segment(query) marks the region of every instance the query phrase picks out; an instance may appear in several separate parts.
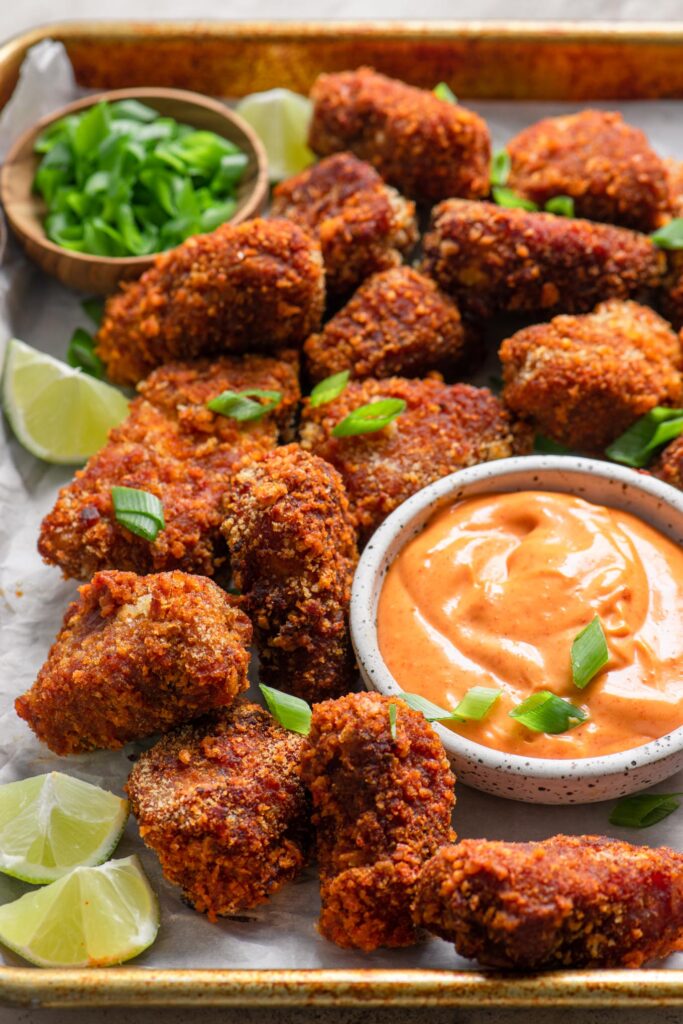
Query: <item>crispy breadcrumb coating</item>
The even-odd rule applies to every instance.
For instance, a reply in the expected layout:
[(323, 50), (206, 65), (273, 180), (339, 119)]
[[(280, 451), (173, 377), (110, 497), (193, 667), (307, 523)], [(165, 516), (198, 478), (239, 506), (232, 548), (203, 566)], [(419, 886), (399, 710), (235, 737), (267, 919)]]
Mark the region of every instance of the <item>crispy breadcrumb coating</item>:
[(314, 107), (308, 142), (314, 151), (323, 156), (348, 149), (373, 165), (385, 180), (409, 197), (425, 202), (435, 202), (451, 196), (474, 198), (485, 196), (489, 190), (490, 137), (486, 122), (478, 115), (462, 106), (439, 99), (431, 91), (419, 89), (377, 73), (371, 68), (363, 67), (356, 70), (319, 76), (310, 91)]
[[(419, 937), (411, 918), (410, 906), (421, 867), (442, 844), (454, 841), (450, 817), (454, 804), (454, 778), (441, 742), (423, 716), (398, 699), (364, 691), (316, 705), (302, 759), (302, 777), (312, 793), (322, 905), (319, 929), (326, 938), (340, 946), (371, 951), (381, 946), (396, 947), (412, 945)], [(389, 706), (396, 707), (395, 738), (391, 734)]]
[[(302, 446), (325, 459), (338, 469), (345, 484), (361, 539), (364, 544), (380, 524), (398, 505), (427, 484), (464, 467), (526, 451), (531, 444), (527, 431), (516, 434), (509, 413), (489, 390), (464, 384), (447, 385), (436, 379), (416, 380), (395, 377), (379, 380), (351, 381), (337, 399), (315, 409), (306, 400), (300, 429)], [(405, 411), (384, 429), (373, 433), (337, 438), (332, 436), (332, 429), (354, 409), (383, 398), (399, 398), (407, 403)]]
[(507, 186), (543, 207), (548, 200), (561, 194), (574, 198), (576, 217), (612, 223), (649, 233), (664, 221), (670, 210), (670, 192), (665, 162), (652, 150), (643, 132), (625, 122), (620, 113), (587, 109), (574, 114), (544, 119), (525, 129), (507, 143), (506, 148), (512, 161)]
[(352, 578), (357, 556), (355, 535), (341, 478), (333, 467), (294, 444), (274, 450), (259, 461), (251, 462), (236, 475), (226, 499), (223, 532), (228, 545), (235, 583), (242, 595), (243, 606), (253, 620), (261, 665), (260, 681), (312, 701), (349, 692), (357, 676), (348, 631), (348, 613)]
[(248, 686), (247, 673), (252, 629), (248, 618), (218, 586), (207, 578), (175, 572), (141, 576), (126, 572), (100, 572), (79, 589), (79, 598), (69, 606), (60, 631), (32, 688), (14, 702), (17, 713), (53, 752), (62, 755), (101, 749), (118, 749), (126, 743), (165, 730), (229, 703)]
[(319, 326), (324, 304), (324, 275), (319, 244), (290, 221), (255, 219), (238, 225), (224, 224), (212, 233), (190, 237), (178, 247), (159, 255), (152, 266), (139, 280), (126, 284), (108, 300), (97, 338), (97, 353), (106, 365), (108, 377), (117, 384), (135, 384), (161, 364), (180, 359), (193, 359), (203, 355), (260, 351), (270, 352), (286, 346), (299, 347), (305, 338)]
[(371, 276), (358, 290), (346, 305), (327, 323), (319, 334), (312, 335), (304, 345), (307, 371), (314, 382), (343, 370), (349, 370), (353, 378), (386, 377), (395, 374), (420, 376), (430, 370), (448, 369), (456, 362), (464, 347), (464, 333), (458, 309), (453, 301), (438, 289), (433, 281), (409, 267), (400, 267)]
[(424, 256), (421, 268), (458, 302), (461, 312), (486, 319), (499, 312), (587, 312), (603, 299), (635, 297), (661, 284), (666, 259), (649, 238), (621, 227), (497, 206), (486, 202), (468, 202), (455, 199), (441, 203), (433, 210), (430, 229), (423, 239)]
[(679, 436), (666, 446), (650, 468), (653, 475), (675, 487), (683, 490), (683, 436)]
[(422, 870), (413, 911), (416, 923), (454, 944), (458, 954), (492, 967), (527, 969), (582, 967), (635, 967), (683, 948), (683, 855), (668, 848), (651, 849), (599, 836), (556, 836), (542, 842), (517, 843), (471, 839), (441, 848)]
[(611, 300), (597, 306), (593, 313), (577, 316), (558, 316), (549, 322), (524, 328), (502, 343), (500, 350), (505, 385), (501, 398), (515, 414), (533, 423), (539, 432), (568, 447), (599, 454), (638, 418), (657, 405), (676, 405), (683, 399), (681, 371), (683, 360), (680, 341), (669, 325), (651, 309), (633, 302)]
[(264, 709), (241, 699), (233, 705), (171, 732), (141, 756), (133, 769), (126, 787), (143, 841), (158, 855), (165, 878), (182, 888), (185, 899), (211, 920), (256, 906), (265, 901), (298, 874), (306, 861), (310, 838), (309, 801), (298, 772), (304, 737), (283, 729)]
[(385, 183), (373, 167), (350, 153), (335, 154), (275, 187), (270, 214), (291, 220), (307, 230), (320, 242), (325, 270), (326, 292), (333, 297), (348, 295), (372, 273), (398, 266), (417, 241), (418, 235), (414, 204)]
[[(113, 568), (144, 573), (178, 568), (212, 576), (228, 555), (219, 531), (222, 519), (221, 502), (230, 476), (241, 463), (275, 446), (279, 433), (289, 434), (299, 396), (296, 362), (260, 356), (231, 357), (165, 365), (154, 372), (137, 387), (141, 396), (132, 403), (129, 417), (110, 433), (109, 441), (59, 493), (55, 506), (42, 521), (38, 547), (45, 561), (59, 566), (65, 575), (87, 580), (97, 570)], [(166, 526), (152, 542), (137, 536), (115, 520), (111, 494), (113, 484), (149, 491), (162, 501)], [(241, 391), (247, 387), (280, 391), (283, 397), (278, 407), (259, 420), (241, 423), (206, 409), (206, 402), (226, 390)]]

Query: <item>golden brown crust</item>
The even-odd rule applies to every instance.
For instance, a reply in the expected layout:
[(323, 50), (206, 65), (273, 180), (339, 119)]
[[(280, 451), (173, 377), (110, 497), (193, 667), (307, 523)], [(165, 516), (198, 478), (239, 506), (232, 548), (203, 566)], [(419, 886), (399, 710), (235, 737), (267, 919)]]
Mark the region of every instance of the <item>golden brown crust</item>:
[(683, 490), (683, 436), (680, 436), (667, 445), (650, 468), (653, 475), (675, 487)]
[(464, 347), (464, 333), (457, 305), (439, 290), (433, 281), (409, 267), (401, 267), (375, 274), (363, 284), (344, 307), (326, 324), (321, 332), (310, 337), (304, 345), (307, 371), (314, 382), (348, 368), (354, 378), (374, 377), (379, 378), (393, 375), (420, 376), (430, 370), (448, 369), (456, 362)]
[(635, 297), (661, 285), (666, 259), (649, 238), (621, 227), (510, 208), (484, 202), (468, 202), (455, 199), (441, 203), (433, 210), (431, 226), (423, 241), (424, 255), (421, 268), (458, 302), (461, 311), (485, 319), (499, 312), (587, 312), (603, 299)]
[(225, 502), (226, 518), (222, 529), (228, 545), (235, 583), (242, 595), (243, 606), (253, 619), (263, 682), (312, 701), (348, 692), (356, 679), (355, 662), (347, 628), (351, 583), (357, 555), (354, 530), (342, 481), (333, 467), (294, 444), (277, 449), (242, 469), (234, 479)]
[(454, 943), (457, 953), (486, 965), (524, 969), (580, 967), (635, 967), (683, 948), (683, 855), (667, 848), (650, 849), (598, 836), (557, 836), (543, 842), (513, 843), (471, 839), (441, 849), (424, 867), (418, 887), (414, 915), (417, 924)]
[(601, 304), (590, 314), (579, 316), (558, 316), (548, 323), (525, 328), (503, 342), (500, 349), (505, 385), (501, 399), (519, 416), (532, 422), (539, 432), (570, 448), (600, 453), (638, 418), (657, 405), (677, 405), (683, 397), (680, 369), (683, 361), (680, 341), (669, 325), (651, 309), (634, 303), (613, 300)]
[[(361, 539), (364, 543), (385, 518), (404, 500), (426, 485), (458, 469), (525, 451), (531, 443), (526, 431), (517, 436), (509, 414), (490, 390), (464, 384), (446, 385), (437, 379), (415, 380), (393, 377), (380, 380), (351, 381), (336, 400), (314, 409), (305, 401), (301, 429), (301, 445), (329, 462), (339, 470), (347, 490)], [(332, 436), (332, 429), (354, 409), (382, 398), (401, 398), (407, 403), (405, 411), (383, 430), (368, 434), (338, 438)]]
[(542, 120), (525, 129), (507, 143), (506, 148), (512, 161), (507, 186), (543, 207), (549, 198), (566, 194), (574, 198), (576, 217), (618, 224), (648, 233), (662, 223), (670, 211), (670, 190), (665, 162), (652, 150), (643, 132), (624, 122), (621, 113), (589, 109), (573, 114)]
[(126, 789), (144, 841), (158, 855), (165, 878), (182, 888), (184, 896), (198, 912), (206, 912), (210, 920), (257, 906), (296, 876), (306, 861), (310, 838), (308, 798), (298, 773), (303, 737), (281, 728), (264, 709), (241, 699), (235, 704), (172, 732), (143, 754), (131, 772)]
[(275, 187), (270, 214), (291, 220), (310, 232), (320, 243), (325, 269), (326, 292), (333, 297), (347, 295), (371, 274), (399, 265), (416, 243), (418, 235), (414, 203), (406, 199), (385, 183), (373, 167), (350, 153), (338, 153), (322, 161)]
[(157, 257), (154, 264), (138, 281), (126, 284), (107, 301), (103, 320), (97, 336), (97, 352), (105, 364), (109, 378), (118, 384), (135, 384), (157, 366), (178, 359), (194, 359), (203, 355), (275, 350), (286, 346), (299, 347), (305, 338), (319, 326), (324, 304), (324, 278), (320, 247), (305, 231), (288, 221), (255, 219), (236, 226), (227, 223), (209, 234), (190, 237), (182, 245)]
[[(353, 693), (334, 701), (327, 701), (313, 708), (311, 727), (302, 758), (302, 776), (312, 794), (321, 886), (322, 909), (319, 927), (323, 935), (340, 946), (372, 950), (381, 946), (398, 947), (414, 944), (419, 936), (411, 920), (410, 905), (422, 864), (443, 844), (454, 841), (450, 821), (454, 802), (454, 780), (443, 746), (423, 716), (398, 699), (374, 693)], [(390, 733), (389, 705), (396, 705), (395, 740)]]
[(144, 576), (114, 571), (99, 573), (79, 590), (79, 598), (68, 607), (61, 629), (32, 688), (15, 702), (16, 711), (55, 753), (62, 755), (97, 749), (117, 749), (127, 742), (174, 726), (229, 703), (248, 686), (247, 673), (252, 630), (250, 622), (223, 591), (209, 579), (178, 572)]
[(411, 198), (431, 203), (452, 196), (475, 198), (487, 195), (489, 187), (490, 138), (487, 125), (481, 117), (464, 107), (441, 100), (430, 91), (418, 89), (364, 67), (354, 71), (320, 75), (310, 90), (314, 108), (309, 137), (311, 148), (322, 156), (348, 149), (373, 165), (387, 181)]
[[(219, 530), (222, 519), (221, 502), (230, 476), (242, 462), (272, 448), (277, 442), (279, 431), (289, 434), (299, 397), (297, 362), (288, 358), (279, 360), (261, 356), (229, 357), (170, 364), (156, 370), (138, 386), (141, 396), (132, 403), (128, 418), (110, 433), (110, 440), (59, 493), (55, 506), (42, 522), (38, 548), (45, 561), (59, 566), (65, 575), (87, 580), (97, 570), (115, 568), (143, 573), (179, 569), (213, 575), (227, 555)], [(115, 520), (111, 496), (113, 484), (146, 490), (162, 499), (166, 526), (152, 543), (136, 536)], [(249, 387), (281, 391), (281, 405), (258, 421), (242, 423), (208, 410), (205, 403), (225, 390), (239, 391)]]

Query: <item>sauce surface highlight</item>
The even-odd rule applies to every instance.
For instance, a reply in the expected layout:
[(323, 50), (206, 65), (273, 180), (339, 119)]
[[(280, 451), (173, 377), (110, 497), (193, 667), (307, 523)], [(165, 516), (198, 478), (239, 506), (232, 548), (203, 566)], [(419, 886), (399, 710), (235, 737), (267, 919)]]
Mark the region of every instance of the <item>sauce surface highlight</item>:
[[(452, 729), (485, 746), (528, 757), (570, 758), (596, 756), (631, 749), (683, 726), (683, 551), (672, 541), (634, 515), (560, 493), (530, 491), (468, 498), (434, 514), (420, 534), (405, 546), (388, 570), (378, 605), (378, 642), (384, 661), (402, 690), (419, 694), (449, 710), (475, 685), (500, 688), (503, 694), (483, 721), (449, 724)], [(560, 735), (535, 733), (509, 717), (509, 711), (537, 690), (548, 690), (584, 708), (590, 716), (586, 722)], [(582, 691), (573, 684), (570, 654), (573, 639), (598, 614), (610, 653), (609, 662)]]

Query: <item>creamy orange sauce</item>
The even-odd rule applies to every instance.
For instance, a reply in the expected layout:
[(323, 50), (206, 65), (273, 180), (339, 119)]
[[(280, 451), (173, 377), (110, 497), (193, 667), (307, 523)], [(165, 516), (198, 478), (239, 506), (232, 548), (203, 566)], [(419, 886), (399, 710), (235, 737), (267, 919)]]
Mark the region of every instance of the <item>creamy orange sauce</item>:
[[(378, 643), (387, 666), (403, 690), (419, 694), (449, 710), (475, 685), (500, 688), (503, 694), (483, 721), (452, 725), (453, 730), (494, 749), (529, 757), (575, 758), (607, 754), (639, 746), (683, 724), (683, 552), (673, 541), (631, 514), (587, 502), (564, 493), (529, 491), (465, 499), (436, 514), (417, 537), (408, 543), (390, 567), (380, 597), (378, 612)], [(509, 717), (509, 711), (537, 690), (548, 690), (582, 707), (591, 717), (584, 723), (560, 735), (535, 733)], [(598, 614), (610, 649), (609, 662), (582, 691), (573, 684), (570, 655), (572, 640)]]

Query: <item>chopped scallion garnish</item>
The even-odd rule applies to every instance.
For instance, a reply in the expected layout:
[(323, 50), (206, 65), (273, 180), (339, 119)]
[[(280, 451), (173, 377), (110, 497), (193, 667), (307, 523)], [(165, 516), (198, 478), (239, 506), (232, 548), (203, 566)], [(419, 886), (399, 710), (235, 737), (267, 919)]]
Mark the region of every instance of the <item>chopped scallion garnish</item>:
[(90, 375), (99, 379), (104, 378), (105, 366), (95, 352), (95, 340), (90, 333), (81, 328), (77, 328), (73, 333), (69, 343), (66, 355), (66, 361), (72, 367), (81, 369)]
[(260, 683), (260, 689), (264, 696), (269, 710), (273, 716), (285, 729), (307, 736), (310, 730), (312, 712), (310, 706), (305, 700)]
[(575, 216), (575, 203), (573, 197), (566, 195), (558, 195), (550, 199), (546, 202), (544, 207), (545, 211), (561, 216), (572, 218)]
[(665, 225), (651, 234), (650, 238), (657, 247), (669, 250), (678, 250), (683, 249), (683, 218), (674, 218)]
[(332, 401), (340, 395), (344, 390), (348, 382), (350, 375), (350, 370), (344, 370), (330, 376), (319, 382), (312, 390), (309, 399), (309, 403), (311, 408), (319, 407)]
[(604, 632), (599, 618), (597, 614), (586, 627), (577, 635), (572, 643), (571, 652), (571, 663), (573, 682), (578, 688), (583, 689), (609, 660), (609, 652)]
[(502, 691), (498, 689), (475, 686), (467, 691), (465, 695), (452, 712), (452, 717), (457, 720), (472, 721), (480, 721), (485, 717), (500, 697)]
[(494, 153), (492, 158), (490, 172), (490, 181), (491, 185), (500, 187), (506, 185), (509, 175), (511, 164), (509, 153), (503, 148)]
[(575, 727), (588, 718), (587, 713), (581, 708), (557, 696), (549, 691), (542, 690), (533, 694), (511, 711), (508, 715), (533, 731), (554, 734), (559, 734)]
[(634, 423), (607, 448), (605, 453), (610, 459), (635, 468), (641, 468), (647, 465), (656, 449), (679, 436), (683, 431), (683, 409), (674, 409), (657, 406)]
[(458, 102), (455, 94), (446, 83), (442, 81), (434, 88), (433, 92), (436, 97), (452, 104), (456, 104)]
[(423, 714), (428, 722), (439, 721), (450, 718), (452, 713), (444, 709), (425, 698), (417, 694), (406, 692), (401, 692), (400, 697), (409, 707)]
[(332, 431), (332, 437), (343, 437), (375, 432), (384, 428), (388, 425), (406, 409), (406, 403), (403, 399), (388, 398), (372, 402), (355, 409), (334, 427)]
[(397, 710), (397, 706), (394, 704), (389, 704), (389, 713), (390, 731), (392, 739), (396, 740), (396, 730)]
[[(221, 415), (242, 422), (258, 420), (278, 406), (282, 399), (282, 393), (278, 391), (265, 390), (255, 389), (246, 389), (240, 392), (225, 391), (207, 403), (207, 408)], [(264, 402), (254, 401), (254, 398), (266, 399)]]
[(158, 497), (146, 491), (123, 486), (112, 486), (111, 492), (114, 514), (117, 521), (133, 533), (150, 541), (154, 541), (159, 533), (165, 526), (163, 507)]
[(623, 827), (638, 828), (644, 828), (652, 826), (670, 815), (680, 806), (681, 793), (667, 794), (651, 794), (643, 793), (626, 797), (619, 800), (612, 810), (609, 819), (610, 824)]
[(538, 211), (538, 205), (525, 197), (519, 195), (509, 188), (494, 186), (492, 189), (492, 195), (496, 204), (507, 208), (520, 208), (531, 212)]
[(96, 298), (85, 299), (81, 304), (81, 307), (97, 328), (101, 325), (104, 311), (104, 300)]
[(540, 434), (536, 434), (534, 440), (534, 453), (543, 454), (556, 454), (565, 455), (571, 453), (568, 448), (552, 439)]

